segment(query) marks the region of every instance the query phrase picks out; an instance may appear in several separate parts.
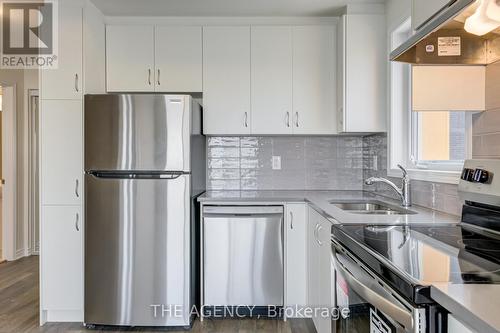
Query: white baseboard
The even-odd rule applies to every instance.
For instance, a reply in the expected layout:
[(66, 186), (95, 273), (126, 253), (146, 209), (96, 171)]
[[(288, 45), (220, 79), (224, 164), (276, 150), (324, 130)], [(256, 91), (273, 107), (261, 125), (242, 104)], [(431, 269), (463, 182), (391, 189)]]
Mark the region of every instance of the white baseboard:
[(83, 324), (83, 310), (44, 310), (46, 313), (46, 322), (82, 322)]
[(22, 248), (24, 249), (17, 249), (16, 251), (14, 260), (17, 260), (21, 258), (26, 256), (27, 255), (26, 252), (27, 252), (26, 249)]
[(39, 255), (39, 249), (37, 246), (36, 248), (32, 249), (34, 248), (28, 248), (27, 252), (27, 256), (35, 255)]

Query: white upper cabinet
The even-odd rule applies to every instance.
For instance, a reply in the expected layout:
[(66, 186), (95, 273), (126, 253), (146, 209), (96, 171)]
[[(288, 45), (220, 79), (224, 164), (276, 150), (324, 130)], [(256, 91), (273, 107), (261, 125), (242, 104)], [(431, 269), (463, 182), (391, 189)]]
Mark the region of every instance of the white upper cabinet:
[(41, 99), (80, 99), (82, 96), (82, 63), (83, 41), (82, 23), (83, 9), (82, 4), (77, 1), (61, 1), (58, 9), (59, 13), (58, 26), (58, 48), (57, 52), (58, 61), (58, 65), (57, 69), (50, 69), (42, 70), (40, 75), (41, 89)]
[(202, 92), (202, 28), (199, 26), (157, 26), (155, 36), (155, 90), (167, 92)]
[(252, 119), (251, 130), (252, 134), (292, 134), (292, 28), (288, 26), (256, 26), (251, 28), (251, 91)]
[(336, 89), (335, 70), (336, 58), (335, 45), (336, 35), (334, 26), (323, 25), (325, 26), (297, 26), (292, 28), (293, 38), (293, 134), (309, 135), (336, 134)]
[(339, 132), (386, 132), (386, 84), (387, 58), (387, 48), (385, 22), (385, 16), (381, 14), (349, 14), (341, 16), (338, 33), (338, 107), (338, 126)]
[(40, 117), (41, 165), (41, 205), (81, 205), (83, 193), (82, 181), (83, 173), (83, 160), (82, 101), (78, 100), (42, 100)]
[(141, 25), (108, 25), (106, 29), (106, 55), (107, 77), (107, 92), (202, 92), (202, 28), (198, 26), (163, 26)]
[(412, 3), (412, 18), (411, 18), (413, 30), (418, 30), (420, 26), (421, 26), (425, 23), (448, 4), (453, 0), (413, 0)]
[(154, 27), (150, 25), (108, 25), (106, 28), (106, 57), (107, 79), (107, 90), (111, 92), (141, 92), (154, 91)]
[(250, 27), (240, 26), (232, 26), (218, 27), (212, 26), (203, 28), (203, 94), (204, 116), (204, 133), (221, 135), (230, 134), (236, 135), (241, 134), (250, 134), (250, 126), (251, 122), (250, 111)]

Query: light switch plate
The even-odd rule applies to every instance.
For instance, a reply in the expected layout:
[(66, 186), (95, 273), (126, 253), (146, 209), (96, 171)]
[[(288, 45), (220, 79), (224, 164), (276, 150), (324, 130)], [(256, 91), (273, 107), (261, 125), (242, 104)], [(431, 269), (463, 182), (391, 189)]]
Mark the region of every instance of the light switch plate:
[(272, 156), (272, 169), (275, 170), (281, 170), (281, 156)]

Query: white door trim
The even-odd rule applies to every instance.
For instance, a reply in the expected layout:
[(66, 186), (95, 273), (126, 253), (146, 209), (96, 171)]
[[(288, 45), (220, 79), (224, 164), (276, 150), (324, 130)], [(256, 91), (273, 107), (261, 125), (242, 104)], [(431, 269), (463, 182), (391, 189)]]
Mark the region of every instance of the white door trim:
[(28, 89), (27, 111), (28, 127), (28, 155), (27, 159), (28, 163), (28, 178), (27, 190), (28, 196), (27, 200), (28, 222), (25, 229), (26, 229), (25, 241), (27, 251), (27, 255), (39, 255), (39, 234), (37, 235), (36, 230), (39, 225), (39, 190), (38, 175), (39, 169), (38, 165), (39, 159), (39, 140), (38, 135), (39, 131), (38, 127), (39, 105), (34, 105), (34, 101), (33, 98), (39, 96), (39, 89)]
[(2, 186), (3, 195), (2, 224), (2, 252), (3, 258), (9, 261), (17, 259), (16, 254), (16, 235), (17, 213), (17, 143), (16, 94), (16, 84), (6, 84), (0, 83), (3, 88), (3, 111), (2, 128), (2, 148), (3, 156), (2, 160), (3, 178), (6, 182)]

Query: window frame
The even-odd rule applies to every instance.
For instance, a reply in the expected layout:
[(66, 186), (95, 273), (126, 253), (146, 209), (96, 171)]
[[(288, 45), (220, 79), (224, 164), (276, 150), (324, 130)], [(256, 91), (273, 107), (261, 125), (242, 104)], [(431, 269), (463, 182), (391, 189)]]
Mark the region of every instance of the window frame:
[[(396, 164), (401, 164), (406, 167), (411, 178), (417, 180), (454, 184), (458, 184), (463, 163), (450, 163), (439, 161), (422, 164), (415, 163), (412, 158), (414, 150), (413, 144), (414, 124), (413, 118), (418, 114), (413, 112), (411, 106), (411, 65), (388, 61), (388, 78), (389, 118), (387, 173), (389, 177), (401, 177), (401, 172)], [(412, 33), (411, 26), (411, 16), (404, 18), (390, 29), (388, 39), (388, 54), (397, 47)], [(468, 138), (466, 144), (466, 158), (470, 158), (472, 147), (472, 113), (466, 117), (466, 130)], [(407, 92), (404, 87), (405, 74), (409, 80)]]

